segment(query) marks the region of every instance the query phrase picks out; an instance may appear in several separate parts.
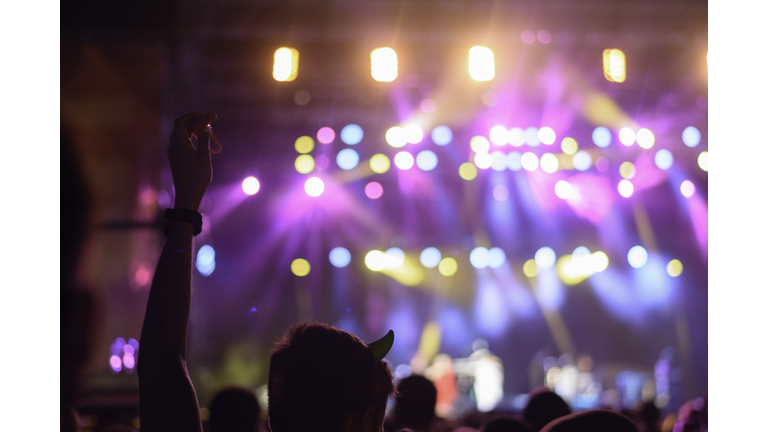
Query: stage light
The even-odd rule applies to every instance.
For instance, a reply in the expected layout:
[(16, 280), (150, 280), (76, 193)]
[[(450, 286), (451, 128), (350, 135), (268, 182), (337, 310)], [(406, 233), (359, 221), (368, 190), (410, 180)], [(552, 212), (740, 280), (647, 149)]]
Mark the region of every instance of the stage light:
[(625, 127), (620, 130), (619, 135), (619, 139), (622, 144), (626, 146), (631, 146), (635, 141), (635, 134), (633, 130), (627, 127)]
[(461, 178), (468, 181), (476, 178), (477, 174), (477, 169), (474, 164), (467, 162), (460, 164), (459, 170), (459, 174)]
[(369, 182), (365, 187), (364, 191), (366, 196), (371, 199), (376, 199), (380, 198), (383, 194), (383, 188), (381, 184), (377, 182)]
[(539, 163), (538, 157), (533, 153), (527, 152), (522, 155), (521, 159), (521, 163), (522, 167), (528, 171), (534, 171), (538, 167)]
[(293, 274), (300, 277), (304, 277), (310, 273), (310, 265), (308, 261), (302, 258), (298, 258), (293, 260), (290, 267)]
[(493, 247), (488, 252), (488, 266), (494, 269), (499, 268), (506, 262), (506, 257), (504, 251), (497, 247)]
[(595, 128), (592, 134), (592, 139), (595, 145), (599, 147), (604, 148), (611, 144), (612, 139), (612, 135), (609, 129), (600, 125), (599, 127)]
[(634, 187), (631, 181), (626, 179), (624, 179), (619, 182), (618, 187), (618, 191), (621, 196), (628, 198), (632, 196), (634, 191)]
[(630, 162), (626, 161), (627, 162), (624, 162), (620, 165), (619, 172), (621, 176), (622, 177), (626, 179), (631, 179), (635, 176), (636, 172), (636, 169), (634, 165)]
[(471, 265), (477, 269), (481, 269), (487, 267), (489, 259), (488, 253), (488, 249), (484, 247), (475, 247), (471, 252), (469, 258)]
[(556, 135), (553, 129), (545, 126), (538, 130), (538, 138), (540, 142), (546, 145), (550, 145), (554, 143), (556, 139)]
[(331, 250), (329, 255), (329, 259), (332, 265), (338, 268), (342, 268), (347, 266), (351, 260), (351, 256), (350, 252), (346, 249), (342, 247), (336, 247)]
[(405, 255), (403, 251), (398, 248), (394, 247), (389, 249), (385, 252), (386, 267), (391, 268), (397, 268), (403, 265), (405, 261)]
[(673, 259), (668, 263), (666, 268), (668, 275), (672, 277), (676, 277), (680, 276), (683, 270), (683, 266), (681, 262), (677, 259)]
[(609, 260), (606, 254), (601, 251), (599, 251), (592, 254), (592, 268), (594, 272), (601, 272), (607, 269), (609, 264)]
[(695, 186), (691, 181), (687, 180), (686, 180), (681, 183), (680, 189), (681, 193), (684, 197), (689, 198), (694, 195), (695, 191)]
[(690, 126), (685, 128), (682, 135), (682, 139), (685, 145), (689, 147), (696, 147), (700, 143), (701, 139), (701, 133), (695, 126)]
[(452, 276), (456, 273), (458, 269), (458, 265), (455, 259), (451, 257), (444, 257), (438, 265), (438, 271), (444, 276), (448, 277)]
[(521, 34), (521, 38), (525, 44), (530, 44), (536, 41), (536, 35), (530, 30), (524, 30)]
[(541, 247), (535, 254), (534, 259), (537, 266), (542, 269), (546, 269), (551, 268), (555, 264), (556, 258), (556, 254), (551, 248), (547, 247)]
[(575, 139), (570, 137), (565, 137), (561, 143), (561, 147), (562, 151), (566, 154), (571, 155), (575, 154), (578, 149), (578, 144)]
[(335, 132), (332, 128), (328, 127), (324, 127), (318, 130), (317, 137), (318, 141), (324, 144), (329, 144), (333, 142), (335, 138)]
[(418, 153), (416, 157), (416, 164), (421, 170), (426, 171), (431, 171), (436, 167), (438, 163), (438, 159), (436, 154), (430, 150), (425, 150)]
[(509, 144), (515, 147), (521, 147), (525, 142), (525, 134), (522, 128), (515, 127), (508, 130), (508, 140)]
[(260, 187), (260, 182), (255, 177), (251, 176), (243, 180), (242, 185), (242, 190), (248, 195), (254, 195), (259, 191)]
[(366, 254), (364, 261), (366, 265), (370, 270), (375, 271), (381, 271), (386, 267), (386, 263), (387, 259), (384, 253), (378, 250), (372, 250)]
[(627, 258), (630, 265), (635, 268), (640, 268), (644, 266), (647, 262), (648, 258), (648, 254), (646, 250), (642, 246), (638, 245), (631, 248), (628, 253)]
[(383, 154), (377, 154), (372, 157), (371, 158), (369, 163), (372, 170), (376, 173), (380, 174), (384, 173), (388, 171), (391, 165), (389, 158)]
[(352, 149), (348, 148), (340, 151), (337, 155), (336, 161), (339, 167), (345, 170), (349, 170), (354, 168), (358, 165), (359, 161), (359, 156), (357, 152)]
[(449, 127), (441, 125), (434, 128), (431, 134), (432, 141), (436, 144), (442, 146), (449, 144), (452, 141), (453, 137), (452, 131)]
[(409, 153), (404, 151), (396, 154), (394, 158), (394, 162), (397, 167), (402, 170), (407, 170), (411, 168), (414, 164), (414, 157)]
[(317, 156), (316, 156), (314, 161), (315, 163), (315, 167), (319, 170), (325, 170), (329, 165), (329, 160), (327, 156), (322, 154)]
[(122, 363), (121, 358), (117, 355), (112, 355), (110, 358), (110, 365), (111, 369), (115, 372), (120, 372), (122, 369)]
[(496, 145), (501, 146), (507, 144), (508, 140), (508, 132), (506, 128), (502, 126), (499, 125), (492, 127), (489, 133), (489, 137), (491, 142)]
[(674, 162), (674, 158), (672, 154), (669, 150), (661, 149), (655, 154), (654, 161), (656, 165), (659, 169), (666, 170), (672, 166)]
[(524, 132), (524, 143), (530, 146), (533, 147), (539, 146), (540, 142), (538, 135), (538, 129), (534, 127), (528, 127)]
[(506, 168), (506, 156), (503, 152), (499, 151), (495, 151), (491, 153), (492, 162), (491, 167), (495, 171), (504, 171)]
[(423, 131), (416, 125), (409, 125), (404, 128), (405, 138), (408, 143), (415, 144), (421, 142), (423, 138)]
[(304, 154), (308, 153), (312, 151), (314, 147), (314, 141), (311, 137), (307, 136), (300, 136), (295, 142), (295, 148), (298, 153)]
[(136, 339), (132, 338), (131, 337), (128, 341), (128, 345), (133, 348), (134, 351), (138, 349), (139, 345), (138, 341)]
[(697, 161), (699, 166), (703, 171), (708, 172), (708, 152), (706, 151), (702, 151), (698, 157)]
[(513, 171), (518, 171), (522, 168), (521, 155), (519, 152), (514, 151), (507, 154), (506, 158), (506, 162), (507, 168)]
[(311, 99), (311, 93), (306, 90), (301, 90), (297, 91), (294, 96), (294, 100), (297, 105), (302, 106), (303, 106), (309, 103)]
[(420, 257), (420, 261), (424, 267), (428, 268), (432, 268), (437, 267), (442, 258), (439, 250), (433, 247), (428, 247), (421, 252)]
[(477, 167), (483, 169), (489, 169), (493, 162), (493, 158), (487, 153), (477, 153), (474, 158), (474, 162)]
[(343, 128), (340, 134), (340, 137), (343, 142), (349, 145), (354, 145), (359, 143), (362, 139), (364, 135), (362, 128), (358, 125), (354, 124), (349, 124)]
[(611, 82), (624, 82), (626, 78), (626, 59), (624, 54), (621, 50), (615, 49), (605, 49), (603, 52), (603, 57), (604, 75), (607, 80)]
[(548, 44), (551, 42), (552, 38), (551, 33), (546, 30), (540, 30), (537, 35), (540, 42), (545, 43), (543, 44)]
[(509, 194), (509, 192), (506, 186), (502, 185), (496, 185), (493, 190), (493, 194), (494, 198), (498, 201), (504, 201), (508, 198)]
[(474, 136), (470, 141), (470, 146), (472, 150), (476, 153), (485, 153), (489, 151), (490, 145), (488, 141), (485, 137), (481, 136)]
[(493, 79), (495, 75), (494, 56), (492, 51), (488, 47), (474, 46), (469, 51), (469, 73), (472, 78), (478, 81), (489, 81)]
[(310, 177), (305, 183), (304, 188), (306, 193), (310, 196), (315, 197), (319, 196), (323, 193), (324, 189), (324, 183), (320, 178), (316, 177)]
[(572, 163), (575, 168), (580, 171), (586, 171), (591, 167), (592, 163), (592, 159), (591, 155), (587, 152), (582, 150), (577, 152), (574, 155), (572, 159)]
[(135, 365), (135, 357), (130, 353), (125, 352), (123, 356), (122, 362), (125, 367), (129, 369), (133, 369)]
[(423, 99), (420, 104), (420, 108), (425, 112), (427, 113), (431, 113), (435, 111), (436, 107), (436, 106), (435, 102), (431, 99), (427, 98), (428, 99)]
[(215, 267), (215, 250), (209, 245), (204, 245), (199, 249), (197, 254), (196, 259), (195, 265), (199, 273), (204, 276), (208, 276), (214, 271)]
[(572, 252), (571, 257), (571, 262), (577, 266), (581, 269), (587, 271), (591, 271), (591, 261), (592, 255), (588, 248), (584, 246), (579, 246)]
[(397, 77), (398, 71), (398, 66), (397, 53), (392, 49), (387, 47), (374, 49), (371, 53), (371, 74), (374, 80), (381, 82), (392, 82)]
[(547, 173), (553, 173), (557, 171), (559, 167), (559, 162), (557, 157), (553, 154), (549, 153), (546, 153), (541, 156), (540, 164), (543, 171)]
[(406, 134), (404, 128), (397, 126), (395, 126), (388, 129), (386, 133), (385, 138), (388, 144), (393, 147), (398, 148), (403, 147), (407, 142)]
[(275, 80), (283, 82), (293, 81), (297, 77), (298, 67), (298, 62), (299, 54), (297, 50), (293, 48), (281, 47), (275, 51), (274, 55), (273, 76)]
[(555, 188), (555, 195), (564, 200), (570, 197), (572, 190), (571, 184), (564, 180), (561, 180), (556, 183)]
[(539, 272), (539, 268), (537, 264), (534, 259), (530, 259), (525, 262), (523, 266), (523, 272), (525, 276), (530, 277), (528, 278), (535, 277)]
[(311, 156), (307, 154), (303, 154), (298, 156), (295, 161), (295, 168), (299, 173), (304, 174), (310, 173), (315, 167), (315, 161)]
[(645, 128), (641, 128), (636, 135), (636, 141), (640, 147), (646, 149), (650, 149), (654, 145), (655, 141), (655, 137), (653, 133), (649, 129)]

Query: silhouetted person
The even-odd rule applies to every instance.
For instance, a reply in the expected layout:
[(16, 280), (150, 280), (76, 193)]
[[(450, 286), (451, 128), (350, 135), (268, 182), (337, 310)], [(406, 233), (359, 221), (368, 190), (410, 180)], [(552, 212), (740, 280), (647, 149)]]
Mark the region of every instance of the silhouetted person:
[(639, 424), (638, 425), (638, 429), (642, 432), (659, 432), (658, 425), (660, 413), (653, 400), (642, 404), (637, 414)]
[(208, 425), (210, 432), (253, 432), (258, 431), (260, 416), (260, 408), (259, 403), (254, 392), (248, 389), (233, 386), (221, 390), (213, 399), (209, 406), (210, 416)]
[(565, 416), (571, 413), (570, 407), (560, 396), (555, 393), (544, 388), (533, 389), (530, 395), (528, 402), (522, 414), (524, 419), (528, 422), (535, 432), (539, 431), (550, 422), (560, 417)]
[(398, 384), (395, 408), (388, 425), (387, 430), (398, 430), (403, 428), (407, 428), (416, 431), (428, 431), (435, 418), (435, 410), (437, 399), (437, 390), (433, 382), (421, 375), (411, 375), (402, 379)]
[(556, 419), (542, 429), (541, 432), (638, 432), (638, 430), (633, 422), (627, 417), (615, 412), (607, 410), (590, 410), (569, 415)]
[(500, 414), (501, 415), (496, 415), (489, 419), (479, 430), (479, 432), (531, 432), (530, 428), (520, 421), (514, 418), (513, 416)]

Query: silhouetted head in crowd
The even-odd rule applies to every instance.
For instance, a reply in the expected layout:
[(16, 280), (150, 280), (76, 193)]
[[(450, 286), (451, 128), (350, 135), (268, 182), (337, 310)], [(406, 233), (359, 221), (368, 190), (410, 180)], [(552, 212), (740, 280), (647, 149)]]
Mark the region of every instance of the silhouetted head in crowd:
[(550, 422), (560, 417), (566, 416), (571, 413), (570, 407), (559, 395), (543, 387), (535, 389), (530, 393), (530, 397), (526, 406), (523, 412), (523, 418), (530, 424), (534, 431), (539, 431)]
[(237, 387), (228, 387), (219, 392), (214, 398), (210, 404), (209, 409), (210, 413), (209, 424), (209, 432), (253, 432), (257, 431), (260, 417), (260, 407), (258, 401), (254, 392), (248, 389)]
[(653, 400), (642, 404), (638, 411), (637, 415), (639, 423), (639, 428), (644, 431), (653, 431), (657, 430), (657, 426), (660, 418), (660, 413)]
[(496, 415), (487, 421), (479, 430), (479, 432), (531, 432), (531, 430), (524, 424), (510, 415)]
[(268, 406), (269, 424), (272, 432), (341, 432), (346, 430), (366, 432), (381, 432), (387, 400), (395, 392), (392, 374), (385, 362), (376, 359), (367, 345), (354, 335), (324, 324), (298, 324), (291, 327), (271, 355), (268, 388), (269, 402)]
[(627, 417), (615, 412), (607, 410), (590, 410), (562, 417), (553, 421), (544, 427), (541, 432), (638, 432), (638, 430), (633, 422)]
[(428, 379), (420, 375), (411, 375), (401, 380), (398, 384), (395, 411), (395, 420), (398, 426), (402, 428), (405, 427), (417, 430), (426, 431), (435, 417), (435, 409), (437, 397), (437, 391), (435, 385)]

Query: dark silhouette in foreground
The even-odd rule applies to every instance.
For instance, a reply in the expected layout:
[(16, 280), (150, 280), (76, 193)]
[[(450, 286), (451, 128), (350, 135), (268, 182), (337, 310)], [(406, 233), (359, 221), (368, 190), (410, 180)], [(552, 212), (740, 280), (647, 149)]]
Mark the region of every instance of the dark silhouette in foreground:
[(547, 424), (556, 419), (567, 415), (571, 413), (570, 407), (559, 395), (545, 388), (537, 388), (532, 391), (527, 404), (522, 414), (525, 421), (529, 423), (534, 432), (540, 431)]
[(208, 424), (210, 432), (253, 432), (259, 429), (261, 409), (255, 394), (251, 390), (239, 387), (232, 386), (224, 389), (215, 396), (209, 406), (210, 416)]
[(479, 430), (479, 432), (531, 432), (531, 429), (522, 422), (509, 415), (504, 415), (502, 414), (494, 416), (485, 423)]
[(634, 423), (628, 418), (615, 412), (607, 410), (590, 410), (569, 415), (559, 418), (544, 427), (541, 432), (639, 432)]
[(437, 391), (435, 385), (428, 379), (420, 375), (411, 375), (404, 378), (398, 383), (395, 409), (385, 425), (385, 430), (394, 431), (405, 428), (411, 429), (415, 431), (428, 431), (435, 418), (435, 409), (437, 398)]

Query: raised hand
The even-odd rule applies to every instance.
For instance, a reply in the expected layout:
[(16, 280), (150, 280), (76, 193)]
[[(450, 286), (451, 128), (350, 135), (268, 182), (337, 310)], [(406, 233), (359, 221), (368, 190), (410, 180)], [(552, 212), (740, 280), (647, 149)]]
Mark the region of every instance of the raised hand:
[[(209, 134), (204, 128), (217, 119), (216, 114), (201, 114), (193, 113), (181, 117), (175, 120), (168, 149), (168, 153), (176, 194), (174, 208), (180, 209), (182, 208), (197, 211), (205, 192), (211, 181), (212, 172), (211, 163), (211, 156), (209, 150)], [(191, 137), (194, 133), (197, 137), (197, 150), (193, 147)]]

